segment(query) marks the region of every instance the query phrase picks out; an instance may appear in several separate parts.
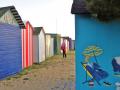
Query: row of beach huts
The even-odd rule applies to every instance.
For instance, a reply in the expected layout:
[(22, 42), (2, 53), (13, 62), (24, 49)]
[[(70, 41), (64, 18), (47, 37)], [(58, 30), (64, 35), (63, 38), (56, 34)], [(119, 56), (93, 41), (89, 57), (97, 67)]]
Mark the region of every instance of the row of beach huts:
[(67, 48), (67, 52), (69, 50), (74, 50), (74, 40), (68, 37), (61, 37), (61, 35), (57, 34), (45, 33), (44, 28), (42, 27), (33, 27), (30, 23), (29, 21), (25, 22), (23, 22), (18, 12), (14, 6), (7, 6), (9, 7), (4, 7), (0, 8), (0, 79), (2, 79), (14, 74), (15, 74), (23, 70), (25, 68), (29, 68), (27, 67), (32, 66), (33, 63), (39, 63), (43, 61), (45, 61), (45, 59), (61, 53), (60, 47), (63, 40), (64, 39), (66, 43)]

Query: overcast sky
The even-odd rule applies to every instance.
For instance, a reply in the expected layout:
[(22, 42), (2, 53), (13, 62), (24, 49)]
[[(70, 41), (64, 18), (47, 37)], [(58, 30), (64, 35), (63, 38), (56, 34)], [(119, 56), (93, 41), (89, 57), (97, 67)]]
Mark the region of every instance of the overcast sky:
[(74, 15), (73, 15), (70, 13), (71, 9), (71, 7), (73, 0), (0, 0), (0, 7), (8, 6), (13, 5), (15, 6), (21, 16), (23, 20), (24, 21), (29, 20), (31, 24), (35, 27), (36, 26), (43, 26), (45, 30), (45, 32), (50, 33), (58, 33), (62, 35), (63, 36), (69, 36), (74, 39), (75, 37), (74, 20)]

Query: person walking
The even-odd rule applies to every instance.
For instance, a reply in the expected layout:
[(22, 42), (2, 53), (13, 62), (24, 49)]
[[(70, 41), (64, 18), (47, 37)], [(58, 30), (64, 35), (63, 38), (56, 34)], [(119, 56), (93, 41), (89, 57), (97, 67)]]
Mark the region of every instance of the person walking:
[(66, 44), (64, 39), (61, 46), (61, 49), (63, 54), (63, 58), (66, 58), (67, 57), (66, 52)]

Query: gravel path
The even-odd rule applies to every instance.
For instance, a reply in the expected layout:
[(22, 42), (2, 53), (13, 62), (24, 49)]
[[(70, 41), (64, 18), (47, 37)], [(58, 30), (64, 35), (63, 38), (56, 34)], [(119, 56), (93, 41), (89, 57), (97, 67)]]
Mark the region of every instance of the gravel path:
[(0, 81), (0, 90), (75, 90), (75, 71), (74, 56), (74, 52), (69, 52), (67, 58), (65, 59), (63, 59), (61, 55), (57, 55), (48, 59), (44, 62), (43, 63), (34, 65), (28, 69), (25, 70), (18, 75), (14, 76), (10, 78), (7, 78), (7, 80), (4, 80)]

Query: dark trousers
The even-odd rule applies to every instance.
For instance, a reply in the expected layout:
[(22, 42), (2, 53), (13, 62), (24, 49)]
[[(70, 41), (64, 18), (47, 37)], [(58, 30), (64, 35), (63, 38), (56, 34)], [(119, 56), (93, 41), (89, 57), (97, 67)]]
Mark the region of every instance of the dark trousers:
[(66, 52), (67, 51), (63, 50), (63, 58), (66, 58), (67, 57)]

